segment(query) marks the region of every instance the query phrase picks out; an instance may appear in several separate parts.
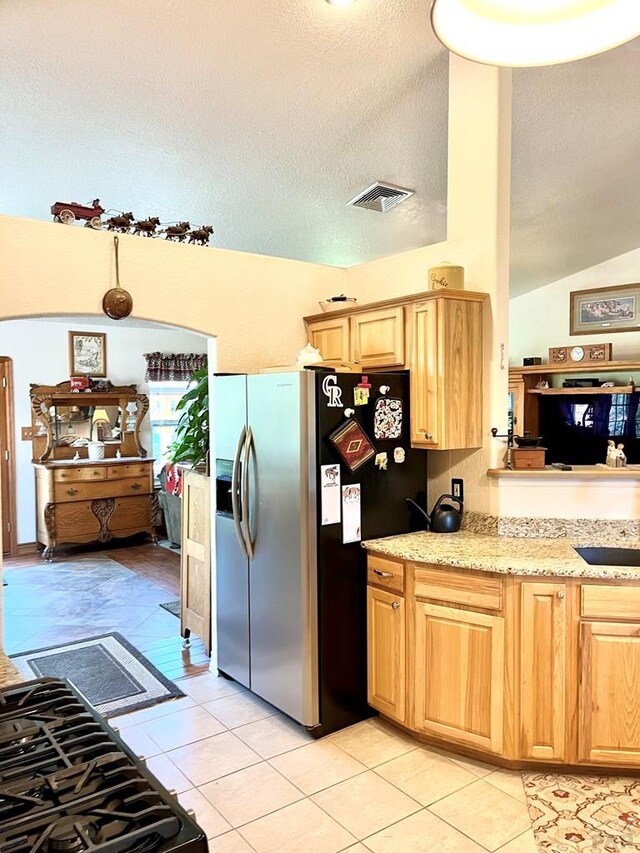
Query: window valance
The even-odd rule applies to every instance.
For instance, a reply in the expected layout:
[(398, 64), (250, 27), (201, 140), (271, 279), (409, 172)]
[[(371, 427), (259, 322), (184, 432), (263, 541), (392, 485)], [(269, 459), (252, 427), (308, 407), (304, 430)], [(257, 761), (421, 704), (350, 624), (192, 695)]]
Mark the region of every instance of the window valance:
[(143, 355), (147, 361), (147, 368), (145, 377), (147, 381), (189, 381), (196, 370), (207, 369), (207, 354), (187, 353), (172, 354), (156, 352)]

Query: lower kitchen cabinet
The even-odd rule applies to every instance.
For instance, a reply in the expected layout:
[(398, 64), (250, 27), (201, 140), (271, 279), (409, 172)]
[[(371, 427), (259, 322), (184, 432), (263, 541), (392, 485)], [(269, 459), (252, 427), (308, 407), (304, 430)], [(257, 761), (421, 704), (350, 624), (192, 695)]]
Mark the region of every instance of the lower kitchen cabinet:
[(502, 617), (416, 601), (414, 690), (415, 694), (414, 725), (417, 730), (429, 734), (448, 737), (456, 741), (496, 753), (501, 752), (503, 737), (504, 668), (504, 621)]
[(562, 760), (565, 756), (566, 678), (566, 585), (562, 583), (545, 583), (523, 582), (521, 588), (520, 671), (521, 752), (522, 758)]
[(594, 579), (505, 574), (395, 558), (392, 554), (368, 554), (368, 704), (423, 740), (515, 768), (569, 765), (577, 770), (596, 772), (640, 769), (640, 580)]
[(640, 765), (640, 628), (638, 624), (630, 624), (583, 621), (580, 626), (579, 760), (581, 761), (608, 764)]
[(369, 585), (367, 593), (368, 635), (368, 703), (386, 716), (404, 724), (405, 719), (406, 695), (406, 630), (405, 599), (401, 596)]

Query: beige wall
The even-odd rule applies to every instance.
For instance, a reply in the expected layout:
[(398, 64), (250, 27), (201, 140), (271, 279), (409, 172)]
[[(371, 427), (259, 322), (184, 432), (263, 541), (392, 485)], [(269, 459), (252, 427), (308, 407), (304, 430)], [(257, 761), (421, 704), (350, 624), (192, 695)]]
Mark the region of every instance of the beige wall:
[[(135, 317), (169, 323), (218, 337), (218, 370), (223, 371), (252, 371), (268, 365), (292, 364), (305, 339), (301, 316), (317, 312), (319, 299), (347, 290), (344, 270), (314, 264), (210, 248), (196, 247), (125, 235), (120, 238), (121, 284), (133, 294)], [(48, 314), (77, 315), (101, 315), (102, 294), (115, 284), (114, 258), (112, 234), (79, 227), (0, 216), (0, 320)]]
[[(640, 265), (640, 249), (636, 249), (570, 276), (510, 300), (510, 320), (511, 326), (509, 352), (510, 364), (521, 366), (524, 356), (542, 356), (543, 362), (547, 360), (549, 347), (587, 343), (612, 342), (615, 359), (637, 359), (640, 352), (640, 332), (632, 332), (573, 336), (569, 336), (569, 308), (571, 291), (598, 288), (637, 282)], [(636, 377), (636, 382), (640, 382), (640, 377)]]
[(427, 268), (444, 260), (465, 266), (467, 289), (488, 292), (492, 298), (486, 309), (485, 344), (484, 446), (476, 451), (430, 452), (429, 457), (429, 500), (449, 491), (451, 477), (462, 477), (465, 482), (465, 503), (469, 510), (492, 511), (492, 497), (485, 471), (501, 463), (504, 455), (503, 443), (491, 439), (490, 428), (495, 425), (501, 433), (506, 432), (508, 374), (506, 360), (508, 337), (510, 164), (511, 109), (511, 75), (507, 70), (474, 64), (451, 55), (450, 62), (448, 185), (448, 238), (445, 242), (362, 265), (348, 271), (348, 293), (363, 302), (427, 290)]

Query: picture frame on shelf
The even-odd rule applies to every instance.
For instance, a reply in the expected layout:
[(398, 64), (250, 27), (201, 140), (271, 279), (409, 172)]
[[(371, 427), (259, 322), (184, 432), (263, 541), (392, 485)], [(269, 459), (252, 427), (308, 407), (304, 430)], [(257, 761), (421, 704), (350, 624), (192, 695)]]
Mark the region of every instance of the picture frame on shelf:
[(576, 291), (570, 292), (570, 335), (599, 334), (640, 330), (640, 283)]
[(69, 331), (69, 375), (74, 377), (79, 376), (106, 377), (107, 373), (106, 350), (106, 333)]

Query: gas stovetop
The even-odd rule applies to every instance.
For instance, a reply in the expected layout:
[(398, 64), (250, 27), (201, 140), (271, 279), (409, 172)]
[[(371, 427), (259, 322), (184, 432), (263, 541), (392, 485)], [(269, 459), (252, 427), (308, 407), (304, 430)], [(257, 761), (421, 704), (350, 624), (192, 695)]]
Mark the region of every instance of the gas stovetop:
[(207, 853), (208, 847), (204, 834), (189, 815), (66, 680), (44, 678), (0, 689), (0, 852), (5, 853), (135, 853), (180, 851), (184, 853)]

